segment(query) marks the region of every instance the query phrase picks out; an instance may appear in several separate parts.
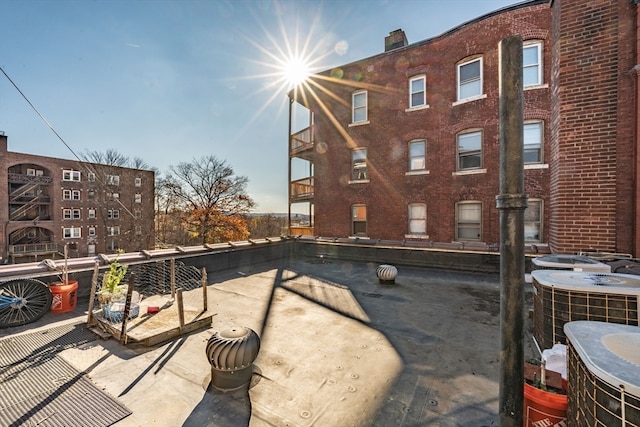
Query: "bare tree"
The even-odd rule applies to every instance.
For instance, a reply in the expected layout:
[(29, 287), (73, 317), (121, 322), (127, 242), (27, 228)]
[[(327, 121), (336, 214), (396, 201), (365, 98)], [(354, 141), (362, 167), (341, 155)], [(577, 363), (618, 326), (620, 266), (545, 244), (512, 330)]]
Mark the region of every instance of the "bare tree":
[(167, 178), (166, 187), (171, 195), (175, 196), (186, 214), (182, 219), (190, 232), (196, 234), (203, 244), (232, 240), (246, 239), (249, 235), (245, 216), (255, 204), (251, 198), (246, 192), (247, 178), (235, 175), (233, 169), (223, 161), (219, 160), (214, 156), (210, 155), (195, 159), (189, 163), (180, 163), (176, 166), (170, 166), (170, 174)]
[(126, 167), (130, 161), (128, 157), (120, 153), (114, 149), (108, 149), (103, 152), (96, 150), (91, 151), (87, 151), (81, 155), (82, 159), (85, 161), (96, 163), (109, 166)]

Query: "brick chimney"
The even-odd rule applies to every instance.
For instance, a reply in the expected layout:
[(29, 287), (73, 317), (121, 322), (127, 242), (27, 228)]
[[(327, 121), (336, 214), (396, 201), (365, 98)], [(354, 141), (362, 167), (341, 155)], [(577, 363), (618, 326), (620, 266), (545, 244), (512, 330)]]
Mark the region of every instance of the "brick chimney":
[(398, 29), (389, 33), (389, 36), (385, 37), (385, 52), (409, 45), (408, 44), (408, 41), (404, 32), (402, 29)]

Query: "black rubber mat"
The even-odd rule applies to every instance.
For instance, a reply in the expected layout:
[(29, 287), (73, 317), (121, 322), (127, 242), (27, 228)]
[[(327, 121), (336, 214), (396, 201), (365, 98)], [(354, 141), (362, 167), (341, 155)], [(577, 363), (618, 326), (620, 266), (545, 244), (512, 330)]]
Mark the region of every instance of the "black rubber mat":
[(82, 324), (57, 327), (39, 332), (8, 337), (0, 340), (0, 426), (14, 427), (21, 426), (66, 427), (96, 427), (109, 426), (131, 414), (129, 410), (113, 398), (95, 386), (84, 373), (80, 372), (58, 355), (60, 351), (92, 341), (97, 338)]

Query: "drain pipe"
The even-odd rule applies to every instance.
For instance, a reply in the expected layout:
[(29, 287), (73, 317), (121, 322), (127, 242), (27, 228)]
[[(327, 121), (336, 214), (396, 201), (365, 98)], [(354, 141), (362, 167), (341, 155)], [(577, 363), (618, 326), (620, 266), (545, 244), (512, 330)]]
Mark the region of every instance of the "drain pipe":
[(496, 198), (496, 204), (500, 212), (500, 279), (501, 283), (500, 310), (501, 319), (500, 380), (499, 402), (501, 427), (519, 427), (523, 425), (524, 351), (523, 333), (524, 329), (524, 213), (527, 205), (527, 197), (524, 193), (523, 144), (522, 57), (523, 43), (520, 35), (502, 39), (499, 46), (500, 74), (499, 92), (500, 138), (500, 193)]

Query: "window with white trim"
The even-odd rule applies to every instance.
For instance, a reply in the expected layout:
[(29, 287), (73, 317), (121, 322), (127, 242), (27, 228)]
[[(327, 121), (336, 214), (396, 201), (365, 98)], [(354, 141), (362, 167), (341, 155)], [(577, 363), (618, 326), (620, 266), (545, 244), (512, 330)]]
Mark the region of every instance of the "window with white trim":
[(367, 236), (367, 210), (366, 205), (359, 204), (351, 206), (352, 220), (352, 234), (355, 236)]
[(96, 227), (94, 226), (89, 226), (88, 229), (88, 236), (91, 237), (95, 237), (96, 235)]
[(72, 227), (68, 228), (63, 228), (63, 238), (67, 239), (68, 238), (81, 238), (81, 228), (79, 227)]
[(524, 212), (524, 235), (526, 242), (542, 242), (542, 229), (543, 207), (543, 201), (540, 199), (529, 199), (527, 202), (527, 207)]
[(426, 169), (426, 142), (423, 140), (409, 142), (409, 171), (418, 171)]
[(107, 219), (118, 219), (119, 217), (119, 210), (117, 209), (109, 209), (107, 212)]
[(142, 178), (138, 177), (136, 177), (134, 183), (135, 187), (141, 187), (142, 183)]
[(367, 110), (368, 96), (367, 91), (360, 91), (352, 94), (352, 122), (353, 124), (366, 122), (368, 118)]
[(411, 235), (426, 235), (426, 204), (422, 203), (413, 203), (408, 205), (408, 233)]
[(29, 168), (27, 168), (27, 176), (35, 176), (36, 173), (35, 169)]
[(457, 97), (458, 101), (476, 97), (482, 95), (482, 58), (479, 58), (457, 65)]
[(93, 172), (88, 172), (87, 179), (90, 182), (95, 182), (95, 173)]
[(107, 243), (107, 250), (110, 251), (115, 251), (119, 250), (119, 245), (117, 241), (113, 240), (112, 240)]
[(89, 219), (93, 219), (96, 218), (96, 209), (92, 208), (89, 208), (88, 211), (88, 217)]
[(81, 219), (81, 210), (79, 209), (63, 209), (63, 219), (67, 220), (76, 219)]
[(542, 50), (542, 42), (528, 42), (523, 47), (523, 87), (534, 86), (543, 84)]
[(135, 234), (137, 235), (141, 235), (142, 233), (142, 227), (138, 225), (136, 226), (135, 227)]
[(120, 234), (120, 226), (108, 226), (107, 228), (106, 226), (107, 236), (115, 236)]
[(141, 193), (136, 193), (134, 197), (134, 202), (137, 203), (141, 203), (142, 201), (142, 197)]
[(465, 201), (456, 203), (456, 240), (461, 241), (480, 241), (482, 232), (481, 227), (481, 223), (482, 203), (474, 201)]
[(65, 181), (69, 181), (80, 182), (80, 175), (81, 177), (80, 171), (70, 170), (65, 170), (67, 169), (63, 170), (63, 176), (62, 180)]
[(409, 80), (409, 108), (413, 108), (422, 107), (426, 105), (426, 77), (423, 75), (414, 77)]
[(80, 200), (80, 190), (77, 190), (63, 189), (63, 200)]
[(542, 163), (543, 132), (543, 122), (539, 121), (532, 121), (530, 122), (525, 122), (523, 128), (523, 160), (525, 164)]
[(114, 192), (113, 194), (112, 192), (112, 199), (115, 200), (119, 200), (119, 194), (118, 192)]
[(367, 161), (367, 148), (360, 148), (352, 150), (352, 180), (368, 180)]
[(482, 131), (471, 131), (473, 132), (462, 133), (457, 135), (457, 171), (482, 168)]
[(89, 189), (87, 193), (88, 195), (88, 199), (90, 200), (94, 200), (95, 198), (95, 190), (93, 189)]
[(139, 209), (135, 209), (134, 211), (134, 215), (135, 219), (141, 219), (142, 217), (141, 210)]
[(106, 177), (106, 181), (107, 185), (119, 186), (119, 180), (120, 179), (119, 175), (107, 175)]

